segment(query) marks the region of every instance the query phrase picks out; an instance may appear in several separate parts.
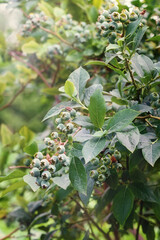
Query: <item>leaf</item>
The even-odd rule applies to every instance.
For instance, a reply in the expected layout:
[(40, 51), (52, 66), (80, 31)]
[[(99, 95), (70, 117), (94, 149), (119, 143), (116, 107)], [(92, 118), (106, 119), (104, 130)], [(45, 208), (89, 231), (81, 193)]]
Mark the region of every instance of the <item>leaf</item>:
[(103, 86), (100, 84), (95, 84), (85, 89), (84, 102), (86, 106), (88, 106), (90, 102), (90, 98), (93, 94), (95, 91), (95, 90), (100, 89), (101, 93), (103, 90)]
[(74, 141), (81, 142), (83, 143), (88, 140), (92, 138), (92, 135), (90, 133), (90, 131), (89, 131), (84, 128), (81, 128), (83, 129), (79, 131), (73, 138)]
[(84, 204), (86, 207), (88, 205), (89, 201), (90, 198), (93, 190), (94, 186), (95, 183), (93, 179), (89, 177), (88, 181), (87, 182), (87, 195), (82, 194), (84, 193), (79, 193), (79, 196), (81, 200)]
[(47, 114), (45, 116), (42, 121), (44, 121), (54, 116), (56, 116), (63, 110), (67, 107), (76, 108), (81, 106), (77, 103), (69, 101), (69, 102), (60, 103), (55, 106), (49, 110)]
[(130, 124), (140, 113), (137, 111), (130, 109), (125, 109), (123, 110), (122, 110), (116, 113), (113, 117), (109, 119), (107, 126), (108, 133), (120, 131), (122, 130)]
[(113, 213), (115, 217), (121, 225), (124, 225), (133, 208), (134, 196), (131, 191), (127, 187), (123, 186), (118, 192), (115, 196), (113, 200)]
[(95, 137), (91, 139), (84, 144), (82, 151), (82, 153), (85, 159), (86, 164), (87, 163), (99, 154), (104, 148), (104, 147), (108, 145), (109, 143), (105, 137)]
[(97, 89), (91, 97), (90, 100), (90, 104), (88, 109), (89, 109), (90, 118), (92, 122), (94, 125), (95, 126), (99, 128), (103, 128), (102, 127), (104, 123), (104, 120), (106, 112), (106, 106), (104, 98), (100, 89)]
[(88, 61), (85, 65), (95, 65), (106, 66), (108, 65), (104, 62), (103, 61), (91, 60), (92, 61)]
[(153, 107), (143, 104), (137, 104), (132, 106), (131, 105), (131, 109), (138, 111), (142, 113), (147, 112), (152, 112), (150, 111), (154, 108)]
[(25, 53), (30, 54), (35, 53), (39, 51), (41, 47), (42, 46), (33, 40), (30, 41), (22, 45), (22, 51)]
[(129, 23), (126, 30), (126, 36), (129, 36), (130, 37), (134, 34), (138, 27), (141, 21), (141, 17), (139, 17), (136, 21)]
[(142, 153), (146, 161), (153, 167), (155, 163), (158, 159), (159, 157), (160, 159), (160, 140), (156, 141), (158, 142), (150, 142), (150, 144), (146, 146), (142, 149)]
[(9, 129), (5, 124), (1, 124), (1, 130), (0, 135), (1, 133), (1, 138), (3, 146), (6, 146), (11, 144), (12, 142), (12, 133)]
[(101, 0), (93, 0), (93, 4), (96, 8), (100, 8), (100, 6), (101, 6), (103, 1)]
[(32, 157), (37, 151), (38, 153), (38, 146), (36, 142), (35, 142), (31, 143), (31, 144), (27, 146), (23, 149), (24, 151), (25, 152), (31, 155)]
[(46, 14), (46, 16), (51, 17), (52, 19), (53, 15), (53, 10), (54, 10), (51, 5), (44, 1), (40, 1), (42, 2), (38, 3), (38, 6), (40, 10)]
[(18, 188), (26, 186), (26, 183), (21, 180), (22, 181), (18, 181), (12, 184), (0, 193), (0, 197), (2, 197), (8, 193), (12, 191), (19, 189)]
[(150, 187), (145, 184), (141, 182), (135, 182), (131, 184), (130, 185), (129, 187), (130, 189), (133, 193), (136, 199), (137, 197), (138, 201), (139, 199), (143, 201), (150, 202), (157, 202), (156, 197), (153, 192), (153, 191)]
[(90, 77), (87, 71), (81, 67), (79, 67), (79, 68), (75, 70), (75, 71), (70, 74), (68, 80), (70, 80), (74, 85), (77, 91), (78, 95), (80, 99), (81, 100), (82, 100), (85, 87), (87, 82)]
[(70, 164), (69, 171), (69, 177), (72, 184), (75, 189), (79, 192), (85, 194), (87, 193), (87, 177), (85, 169), (81, 161), (76, 157), (74, 157), (71, 162)]
[(25, 143), (30, 143), (33, 139), (35, 135), (34, 132), (31, 131), (27, 126), (24, 126), (19, 130), (19, 134), (25, 138)]
[(65, 190), (66, 190), (69, 185), (70, 185), (70, 181), (69, 176), (68, 174), (65, 174), (60, 177), (56, 177), (52, 178), (53, 182), (60, 187)]
[(158, 36), (155, 36), (151, 38), (147, 39), (147, 41), (152, 41), (159, 42), (160, 40), (160, 35), (156, 35)]
[(110, 50), (112, 50), (120, 48), (120, 46), (116, 44), (110, 44), (106, 47), (105, 52), (106, 52)]
[(19, 178), (23, 177), (25, 174), (24, 172), (19, 170), (16, 170), (10, 173), (6, 176), (0, 176), (0, 182), (1, 182), (12, 179)]
[(116, 134), (119, 142), (126, 147), (129, 151), (133, 153), (135, 149), (139, 142), (140, 134), (138, 128), (133, 126), (128, 126), (127, 128), (120, 132), (116, 132), (118, 133)]
[(73, 120), (74, 124), (75, 122), (76, 124), (86, 128), (94, 128), (94, 126), (91, 121), (89, 117), (87, 116), (79, 116)]
[(73, 83), (74, 82), (72, 82), (69, 80), (68, 79), (65, 83), (64, 87), (65, 93), (69, 95), (70, 97), (75, 96), (75, 87)]
[(111, 101), (119, 105), (128, 105), (128, 101), (126, 100), (120, 99), (122, 98), (118, 98), (114, 96), (111, 98)]
[(27, 176), (26, 174), (23, 178), (24, 182), (28, 184), (35, 193), (39, 188), (39, 186), (35, 183), (36, 181), (36, 177), (32, 177), (29, 173)]
[(148, 26), (143, 26), (145, 27), (140, 28), (136, 34), (136, 35), (133, 40), (133, 50), (137, 49), (137, 48), (139, 45), (145, 33), (148, 28)]

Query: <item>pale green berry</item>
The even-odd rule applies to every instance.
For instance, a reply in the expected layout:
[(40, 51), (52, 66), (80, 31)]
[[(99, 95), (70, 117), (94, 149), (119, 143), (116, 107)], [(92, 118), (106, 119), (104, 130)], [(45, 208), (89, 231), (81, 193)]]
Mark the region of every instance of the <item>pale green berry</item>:
[(39, 159), (42, 160), (43, 158), (43, 154), (41, 152), (37, 152), (34, 156), (34, 157)]
[(48, 137), (47, 136), (44, 140), (44, 142), (47, 146), (48, 144), (48, 143), (51, 139)]
[(94, 179), (97, 179), (98, 178), (98, 174), (97, 170), (91, 170), (90, 173), (90, 177)]
[(59, 145), (57, 148), (58, 153), (62, 154), (63, 153), (65, 152), (65, 147), (63, 145)]
[(57, 170), (56, 169), (55, 165), (50, 164), (48, 168), (48, 171), (52, 173), (53, 173)]
[(43, 189), (47, 189), (50, 185), (51, 184), (47, 181), (43, 180), (42, 179), (41, 186)]
[(58, 138), (58, 133), (56, 132), (52, 132), (51, 134), (51, 138), (56, 139)]
[(31, 176), (35, 177), (39, 177), (40, 175), (40, 170), (36, 167), (34, 167), (30, 172)]
[(58, 156), (58, 160), (61, 162), (65, 162), (66, 160), (66, 155), (64, 154), (59, 154)]
[(54, 166), (58, 161), (58, 157), (56, 156), (52, 156), (50, 159), (51, 162)]
[(48, 171), (43, 171), (41, 175), (42, 179), (45, 180), (49, 180), (51, 177), (51, 173)]
[(48, 160), (46, 159), (42, 159), (40, 165), (42, 169), (48, 168), (49, 164)]
[(39, 168), (40, 166), (40, 160), (37, 158), (36, 158), (32, 160), (32, 166), (35, 167)]

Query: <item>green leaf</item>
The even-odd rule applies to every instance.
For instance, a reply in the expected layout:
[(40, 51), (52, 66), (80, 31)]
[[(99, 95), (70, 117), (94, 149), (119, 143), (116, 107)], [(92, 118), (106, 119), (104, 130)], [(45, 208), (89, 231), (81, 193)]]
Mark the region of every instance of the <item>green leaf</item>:
[(71, 162), (69, 169), (69, 177), (72, 184), (75, 189), (79, 192), (85, 194), (87, 193), (87, 177), (85, 169), (82, 163), (78, 158), (74, 157)]
[(33, 40), (30, 41), (22, 45), (22, 51), (25, 53), (30, 54), (38, 52), (41, 48), (41, 45), (36, 42)]
[(30, 143), (33, 139), (35, 135), (34, 132), (31, 131), (27, 126), (24, 126), (19, 130), (19, 134), (25, 138), (25, 143)]
[(49, 17), (53, 17), (53, 10), (54, 10), (51, 5), (44, 1), (42, 1), (39, 3), (38, 4), (39, 9), (45, 13), (47, 17), (48, 16)]
[(11, 144), (12, 142), (12, 133), (9, 129), (5, 124), (1, 124), (1, 130), (0, 135), (1, 133), (1, 138), (3, 146), (6, 146)]
[(85, 65), (95, 65), (106, 66), (108, 65), (104, 62), (103, 61), (91, 60), (92, 61), (88, 61)]
[(87, 182), (87, 195), (82, 194), (84, 193), (79, 193), (79, 196), (81, 200), (84, 204), (86, 207), (88, 205), (89, 201), (90, 198), (94, 187), (95, 183), (93, 179), (89, 177), (88, 181)]
[(141, 21), (141, 17), (139, 17), (136, 21), (129, 23), (126, 30), (126, 36), (130, 37), (134, 34), (138, 27)]
[(8, 193), (12, 191), (19, 189), (18, 188), (26, 186), (26, 183), (21, 180), (21, 181), (16, 182), (12, 184), (0, 193), (0, 197), (2, 197)]
[(146, 161), (153, 167), (155, 163), (158, 159), (159, 157), (160, 159), (160, 140), (156, 141), (158, 142), (152, 142), (154, 143), (151, 142), (146, 146), (142, 149), (142, 153)]
[(155, 36), (151, 38), (147, 39), (147, 41), (152, 41), (159, 42), (160, 40), (160, 35), (156, 35), (158, 36)]
[(101, 91), (99, 90), (101, 89), (97, 89), (91, 97), (90, 100), (90, 104), (88, 109), (89, 109), (90, 118), (92, 122), (94, 125), (95, 126), (99, 128), (103, 128), (102, 127), (104, 123), (104, 120), (106, 112), (106, 106), (104, 98)]
[(137, 48), (139, 45), (145, 33), (148, 28), (148, 26), (143, 26), (145, 27), (140, 28), (136, 34), (136, 35), (133, 40), (133, 50), (137, 49)]
[(29, 173), (27, 176), (26, 174), (23, 178), (23, 181), (29, 185), (34, 192), (36, 192), (39, 188), (39, 186), (35, 183), (36, 181), (36, 177), (32, 177)]
[(109, 143), (105, 137), (95, 137), (91, 139), (84, 144), (82, 151), (82, 153), (85, 159), (86, 164), (87, 163), (99, 154), (104, 148), (104, 147), (108, 145)]
[(70, 80), (74, 85), (77, 91), (78, 95), (80, 99), (81, 100), (82, 100), (84, 92), (84, 91), (86, 84), (90, 77), (87, 71), (81, 67), (79, 67), (79, 68), (75, 70), (75, 71), (70, 74), (68, 80)]
[(76, 90), (74, 85), (73, 82), (72, 82), (69, 80), (68, 79), (65, 83), (64, 88), (66, 94), (67, 94), (71, 97), (75, 96), (76, 92), (75, 94), (75, 90)]
[(106, 47), (105, 52), (106, 52), (110, 50), (112, 50), (120, 48), (119, 45), (115, 44), (110, 44)]
[(103, 1), (101, 0), (93, 0), (93, 4), (96, 8), (100, 8), (101, 4), (102, 6)]
[(125, 186), (123, 186), (118, 192), (115, 196), (113, 200), (113, 213), (115, 217), (121, 225), (124, 225), (133, 208), (134, 196), (130, 190)]
[(93, 94), (95, 91), (95, 90), (100, 89), (101, 93), (103, 90), (103, 86), (100, 84), (95, 84), (93, 85), (92, 85), (89, 87), (85, 89), (84, 102), (86, 106), (88, 106), (90, 102), (90, 98)]
[(68, 174), (65, 174), (60, 177), (56, 177), (52, 178), (53, 182), (60, 187), (65, 190), (66, 190), (69, 185), (70, 185), (70, 181), (69, 176)]
[(16, 170), (10, 173), (6, 176), (0, 176), (0, 182), (1, 182), (12, 179), (19, 178), (23, 177), (25, 174), (24, 172), (19, 170)]
[(37, 151), (38, 153), (38, 146), (36, 142), (35, 142), (31, 143), (31, 144), (27, 146), (23, 149), (24, 151), (25, 152), (33, 156)]
[(128, 101), (126, 100), (120, 99), (122, 98), (118, 98), (114, 96), (111, 98), (111, 101), (119, 105), (128, 105)]
[(79, 116), (72, 121), (77, 124), (78, 125), (79, 125), (88, 129), (91, 128), (91, 129), (95, 127), (94, 126), (91, 121), (89, 117), (87, 116)]
[(119, 142), (126, 147), (129, 151), (133, 153), (135, 149), (139, 142), (140, 134), (138, 128), (133, 126), (129, 126), (122, 131), (121, 132), (117, 132), (117, 135), (116, 133)]
[(108, 133), (120, 131), (122, 130), (130, 124), (140, 113), (137, 111), (130, 109), (125, 109), (123, 110), (122, 110), (116, 113), (108, 122), (107, 128), (108, 132)]
[(70, 102), (63, 102), (58, 104), (49, 110), (47, 114), (45, 116), (42, 121), (44, 121), (54, 116), (56, 116), (63, 110), (67, 107), (75, 108), (80, 107), (81, 107), (80, 105), (75, 102), (74, 102), (68, 101)]

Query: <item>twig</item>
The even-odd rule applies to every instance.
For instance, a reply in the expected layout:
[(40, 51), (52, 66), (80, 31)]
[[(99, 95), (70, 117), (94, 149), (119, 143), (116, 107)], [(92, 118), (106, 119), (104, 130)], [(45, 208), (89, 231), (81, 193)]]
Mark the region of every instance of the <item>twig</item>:
[(146, 118), (145, 120), (148, 124), (150, 127), (154, 128), (154, 127)]
[(17, 60), (25, 64), (29, 67), (35, 72), (37, 73), (37, 74), (42, 80), (47, 87), (51, 88), (50, 84), (48, 83), (46, 79), (42, 73), (43, 72), (38, 71), (40, 70), (31, 64), (32, 63), (26, 62), (14, 53), (13, 52), (9, 52), (11, 53), (9, 54)]
[[(138, 225), (137, 227), (135, 239), (138, 240), (139, 240), (139, 231), (141, 223), (141, 217), (139, 216)], [(143, 206), (143, 202), (141, 200), (140, 204), (140, 208), (139, 215), (141, 215), (142, 215)]]
[(127, 59), (125, 59), (126, 65), (129, 71), (132, 82), (135, 88), (137, 88), (137, 86), (132, 72), (130, 68), (129, 63)]
[(10, 101), (1, 107), (0, 106), (0, 111), (1, 111), (12, 105), (12, 104), (19, 95), (23, 92), (26, 87), (31, 81), (30, 79), (26, 84), (22, 85), (22, 86), (13, 97)]
[(40, 29), (48, 33), (50, 33), (50, 34), (55, 36), (56, 37), (62, 42), (74, 49), (78, 51), (79, 51), (81, 50), (75, 47), (71, 45), (73, 44), (71, 44), (60, 36), (58, 33), (52, 31), (41, 26), (40, 25)]
[(160, 117), (154, 116), (150, 114), (145, 116), (139, 116), (135, 118), (140, 119), (144, 119), (151, 118), (155, 119), (160, 120)]
[(25, 168), (30, 169), (30, 167), (26, 166), (10, 166), (9, 169), (15, 169), (20, 168), (24, 168), (27, 169)]
[(0, 240), (4, 240), (11, 237), (13, 234), (19, 230), (19, 228), (17, 228), (10, 233), (4, 237), (0, 238)]

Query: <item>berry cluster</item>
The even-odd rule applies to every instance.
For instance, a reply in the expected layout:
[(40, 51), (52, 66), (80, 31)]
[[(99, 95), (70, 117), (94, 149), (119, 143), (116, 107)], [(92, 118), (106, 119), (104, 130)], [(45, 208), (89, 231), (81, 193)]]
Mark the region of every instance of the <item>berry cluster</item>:
[(108, 37), (110, 43), (115, 43), (117, 36), (122, 37), (123, 35), (123, 31), (127, 26), (130, 22), (137, 20), (140, 14), (140, 12), (138, 8), (134, 8), (133, 11), (129, 12), (125, 9), (123, 9), (119, 14), (118, 9), (118, 8), (119, 7), (115, 6), (113, 7), (107, 11), (108, 10), (103, 10), (101, 14), (100, 14), (98, 18), (98, 22), (96, 23), (98, 31), (98, 34), (102, 35), (104, 37)]
[(40, 186), (44, 189), (48, 188), (50, 184), (49, 180), (53, 177), (60, 175), (57, 172), (61, 169), (65, 172), (67, 171), (67, 167), (69, 167), (70, 163), (70, 159), (71, 158), (66, 155), (66, 145), (69, 141), (72, 136), (71, 134), (75, 132), (78, 128), (74, 128), (75, 124), (72, 121), (76, 116), (78, 113), (73, 109), (68, 108), (64, 111), (60, 113), (58, 118), (55, 119), (55, 120), (57, 131), (51, 133), (50, 136), (51, 137), (47, 137), (43, 140), (46, 146), (45, 150), (45, 155), (41, 152), (36, 153), (32, 162), (29, 166), (33, 169), (30, 172), (31, 176), (36, 177), (36, 184)]
[(100, 159), (97, 157), (91, 160), (91, 163), (96, 169), (90, 171), (90, 177), (94, 179), (95, 180), (97, 185), (101, 185), (101, 183), (105, 182), (105, 181), (111, 174), (112, 169), (116, 169), (117, 170), (123, 166), (118, 162), (121, 158), (121, 153), (117, 150), (115, 150), (115, 147), (111, 147), (107, 150), (107, 154), (100, 158)]
[(49, 57), (51, 59), (53, 59), (55, 55), (62, 55), (63, 53), (60, 45), (56, 44), (52, 45), (47, 48), (47, 55), (46, 53), (47, 57)]
[(32, 30), (38, 28), (40, 26), (41, 22), (43, 22), (47, 20), (47, 19), (46, 15), (42, 12), (38, 13), (40, 14), (36, 13), (35, 14), (31, 13), (29, 14), (28, 19), (24, 25), (23, 26), (21, 31), (22, 36), (28, 36)]

